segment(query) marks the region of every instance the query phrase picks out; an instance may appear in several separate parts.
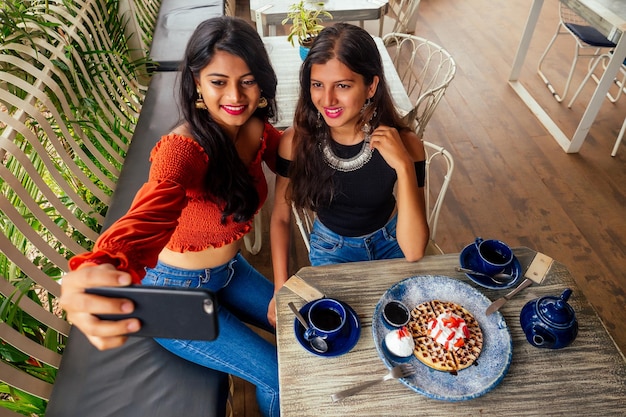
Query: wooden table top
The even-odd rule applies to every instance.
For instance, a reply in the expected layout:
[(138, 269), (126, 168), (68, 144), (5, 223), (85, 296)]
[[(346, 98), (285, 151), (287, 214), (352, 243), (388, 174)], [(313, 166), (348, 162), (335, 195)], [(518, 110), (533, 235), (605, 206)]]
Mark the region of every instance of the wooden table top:
[[(418, 416), (479, 416), (596, 415), (600, 416), (626, 415), (626, 361), (611, 339), (596, 313), (577, 286), (564, 265), (555, 261), (542, 285), (534, 284), (517, 295), (501, 308), (512, 337), (513, 355), (508, 373), (494, 389), (479, 397), (468, 401), (449, 402), (427, 398), (396, 381), (386, 381), (340, 402), (332, 403), (330, 396), (335, 392), (361, 382), (381, 377), (388, 372), (375, 348), (371, 327), (375, 306), (387, 289), (402, 279), (418, 275), (442, 275), (456, 278), (477, 288), (493, 301), (511, 290), (489, 290), (478, 286), (453, 268), (458, 265), (458, 253), (426, 257), (415, 263), (398, 260), (365, 262), (319, 267), (306, 267), (297, 272), (296, 276), (321, 290), (326, 296), (339, 299), (350, 305), (359, 316), (362, 329), (357, 345), (345, 355), (333, 357), (319, 357), (305, 350), (297, 341), (294, 334), (294, 317), (286, 303), (293, 302), (299, 307), (307, 303), (286, 286), (277, 293), (277, 337), (282, 417), (329, 416)], [(579, 325), (578, 337), (570, 346), (560, 350), (540, 349), (528, 344), (519, 322), (519, 314), (526, 301), (548, 295), (560, 295), (565, 287), (574, 290), (568, 302), (575, 310)], [(525, 271), (536, 253), (528, 248), (515, 248), (514, 253)]]
[[(299, 92), (299, 73), (302, 61), (299, 55), (299, 48), (291, 45), (287, 40), (287, 36), (276, 36), (274, 37), (264, 37), (263, 41), (277, 76), (278, 82), (276, 95), (278, 111), (277, 122), (273, 124), (278, 128), (291, 127)], [(400, 79), (386, 48), (383, 43), (381, 38), (375, 37), (375, 41), (379, 49), (383, 63), (386, 79), (398, 111), (403, 118), (412, 110), (412, 104)]]

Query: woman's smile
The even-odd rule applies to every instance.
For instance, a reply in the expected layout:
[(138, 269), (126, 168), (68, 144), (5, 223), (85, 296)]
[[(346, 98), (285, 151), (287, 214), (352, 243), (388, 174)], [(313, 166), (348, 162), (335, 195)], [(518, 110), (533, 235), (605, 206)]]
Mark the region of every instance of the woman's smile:
[(327, 108), (325, 106), (324, 110), (324, 114), (329, 118), (337, 118), (341, 116), (343, 112), (343, 108), (339, 107)]
[(226, 112), (231, 115), (239, 115), (244, 113), (247, 107), (246, 105), (222, 105), (221, 108)]

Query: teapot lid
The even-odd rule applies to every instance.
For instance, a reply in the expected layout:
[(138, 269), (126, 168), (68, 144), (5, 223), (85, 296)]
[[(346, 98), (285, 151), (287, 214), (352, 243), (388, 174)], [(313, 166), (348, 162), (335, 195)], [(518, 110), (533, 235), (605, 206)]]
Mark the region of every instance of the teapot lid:
[(575, 320), (575, 314), (573, 309), (567, 302), (572, 292), (570, 288), (564, 290), (560, 297), (549, 296), (543, 297), (537, 301), (537, 311), (540, 318), (551, 326), (559, 328), (570, 328)]

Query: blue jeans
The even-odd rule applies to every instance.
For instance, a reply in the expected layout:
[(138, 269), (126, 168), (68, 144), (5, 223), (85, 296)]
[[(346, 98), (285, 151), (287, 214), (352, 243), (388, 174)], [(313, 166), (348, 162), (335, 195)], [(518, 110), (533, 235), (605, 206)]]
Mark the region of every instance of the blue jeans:
[(345, 237), (333, 232), (325, 226), (317, 218), (314, 222), (310, 237), (310, 249), (309, 258), (312, 266), (317, 266), (342, 263), (383, 259), (403, 258), (404, 255), (396, 239), (397, 214), (390, 219), (386, 225), (368, 235), (356, 237)]
[(214, 292), (218, 300), (218, 316), (219, 336), (213, 341), (200, 341), (169, 339), (155, 339), (158, 343), (171, 352), (183, 358), (200, 365), (234, 375), (250, 382), (256, 386), (257, 401), (264, 416), (271, 417), (279, 417), (279, 395), (277, 353), (274, 345), (268, 342), (248, 327), (245, 322), (270, 331), (275, 331), (267, 319), (268, 305), (273, 296), (274, 285), (250, 265), (241, 254), (237, 255), (227, 263), (215, 268), (196, 270), (188, 270), (169, 266), (160, 262), (152, 269), (148, 269), (142, 285), (151, 285), (196, 288), (204, 288)]

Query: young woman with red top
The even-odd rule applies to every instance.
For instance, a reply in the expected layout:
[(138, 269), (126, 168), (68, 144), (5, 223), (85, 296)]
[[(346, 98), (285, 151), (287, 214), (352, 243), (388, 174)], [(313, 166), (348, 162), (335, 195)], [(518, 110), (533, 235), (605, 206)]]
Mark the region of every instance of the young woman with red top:
[(219, 335), (213, 342), (156, 338), (158, 343), (175, 354), (198, 364), (238, 376), (256, 385), (260, 409), (265, 416), (279, 416), (277, 361), (276, 348), (250, 329), (246, 322), (273, 332), (269, 317), (274, 317), (273, 284), (253, 268), (240, 254), (242, 238), (251, 228), (252, 218), (266, 200), (268, 189), (261, 165), (263, 160), (274, 170), (280, 133), (266, 121), (275, 113), (276, 77), (261, 39), (253, 28), (242, 19), (222, 17), (208, 20), (199, 25), (188, 44), (180, 75), (180, 103), (184, 121), (160, 140), (151, 153), (151, 166), (148, 180), (138, 192), (128, 212), (100, 236), (92, 251), (70, 259), (70, 272), (63, 278), (60, 302), (71, 322), (85, 333), (91, 342), (100, 349), (113, 348), (124, 343), (129, 332), (138, 331), (140, 324), (136, 319), (113, 321), (100, 320), (94, 315), (129, 313), (133, 307), (129, 300), (107, 298), (84, 293), (85, 288), (97, 286), (121, 286), (135, 284), (207, 288), (218, 296)]
[(316, 216), (310, 238), (310, 261), (313, 266), (336, 263), (405, 257), (409, 262), (422, 258), (429, 239), (429, 228), (426, 220), (424, 195), (425, 165), (425, 150), (420, 138), (402, 122), (396, 111), (384, 77), (382, 61), (374, 40), (365, 30), (350, 24), (338, 23), (324, 29), (316, 39), (303, 63), (300, 76), (300, 93), (292, 128), (286, 130), (280, 144), (277, 165), (276, 194), (271, 223), (271, 244), (275, 286), (280, 287), (288, 277), (288, 250), (290, 243), (291, 204), (313, 210)]

